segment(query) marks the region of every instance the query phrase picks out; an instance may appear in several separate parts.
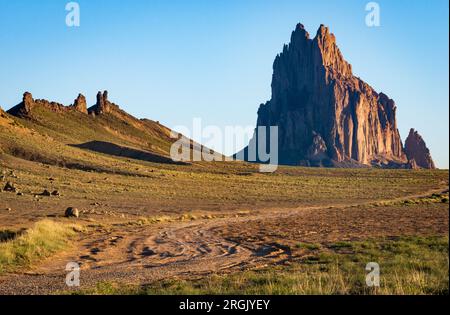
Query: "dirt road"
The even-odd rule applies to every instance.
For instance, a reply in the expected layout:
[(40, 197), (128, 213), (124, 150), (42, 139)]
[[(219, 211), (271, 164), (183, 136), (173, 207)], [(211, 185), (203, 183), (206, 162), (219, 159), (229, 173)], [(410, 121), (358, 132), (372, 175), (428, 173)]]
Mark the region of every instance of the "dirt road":
[(140, 226), (132, 225), (116, 225), (106, 228), (100, 227), (83, 234), (72, 248), (49, 259), (27, 273), (10, 275), (0, 278), (0, 294), (49, 294), (61, 291), (70, 291), (65, 282), (66, 273), (65, 268), (68, 262), (78, 262), (81, 266), (81, 288), (87, 288), (103, 281), (133, 284), (144, 284), (159, 280), (180, 278), (185, 279), (202, 276), (213, 273), (230, 272), (269, 265), (299, 258), (293, 250), (297, 242), (315, 242), (326, 243), (343, 240), (354, 240), (409, 235), (448, 235), (449, 219), (448, 204), (432, 203), (406, 206), (402, 204), (401, 198), (390, 204), (382, 206), (372, 203), (335, 207), (327, 206), (321, 207), (278, 210), (265, 210), (243, 216), (229, 216), (221, 218), (196, 220), (188, 222), (172, 222)]

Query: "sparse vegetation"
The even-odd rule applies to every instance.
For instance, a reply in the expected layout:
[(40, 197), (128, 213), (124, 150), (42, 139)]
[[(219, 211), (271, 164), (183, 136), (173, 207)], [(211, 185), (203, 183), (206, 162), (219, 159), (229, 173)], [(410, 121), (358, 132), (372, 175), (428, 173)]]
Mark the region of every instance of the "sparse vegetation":
[[(64, 248), (68, 245), (70, 237), (74, 236), (75, 232), (81, 229), (79, 226), (72, 224), (59, 223), (54, 221), (46, 220), (38, 222), (31, 228), (22, 233), (13, 232), (9, 232), (10, 237), (4, 242), (0, 243), (0, 274), (6, 272), (11, 272), (23, 267), (28, 267), (33, 263), (49, 256)], [(3, 236), (6, 232), (1, 233)]]
[(298, 248), (310, 250), (316, 250), (320, 249), (321, 245), (319, 244), (303, 243), (297, 243), (296, 246)]
[[(317, 252), (318, 246), (301, 246), (311, 251), (304, 259), (292, 263), (288, 266), (275, 266), (258, 270), (239, 272), (227, 275), (212, 275), (202, 279), (194, 280), (175, 280), (157, 282), (141, 287), (104, 282), (100, 283), (93, 289), (77, 292), (81, 294), (182, 294), (188, 295), (219, 294), (273, 294), (277, 295), (294, 294), (448, 294), (449, 290), (448, 257), (448, 237), (409, 237), (396, 239), (369, 240), (362, 242), (342, 242), (320, 246), (321, 250)], [(367, 272), (364, 267), (370, 262), (377, 262), (380, 266), (380, 287), (367, 287), (365, 279)], [(343, 248), (352, 250), (341, 252)], [(311, 259), (311, 254), (316, 259)]]
[[(59, 113), (37, 107), (29, 118), (19, 118), (6, 114), (0, 121), (0, 189), (9, 181), (18, 189), (0, 192), (0, 273), (24, 271), (34, 267), (45, 276), (54, 274), (57, 267), (45, 259), (56, 253), (80, 257), (92, 279), (119, 281), (99, 283), (97, 288), (80, 292), (91, 294), (218, 294), (222, 293), (263, 294), (350, 294), (383, 293), (420, 294), (448, 293), (448, 251), (445, 247), (448, 227), (448, 170), (327, 169), (280, 166), (274, 174), (258, 173), (258, 165), (239, 162), (195, 162), (183, 165), (156, 162), (145, 158), (148, 153), (167, 156), (171, 141), (165, 128), (152, 122), (135, 120), (121, 113), (99, 115), (94, 118), (74, 111)], [(124, 262), (123, 270), (138, 266), (155, 266), (137, 271), (158, 274), (169, 280), (152, 283), (145, 287), (121, 285), (120, 280), (129, 281), (129, 274), (117, 272), (117, 261)], [(70, 238), (74, 236), (74, 225), (63, 217), (68, 206), (79, 209), (77, 224), (87, 226), (82, 238), (87, 248), (78, 248), (76, 253), (70, 251)], [(28, 292), (52, 293), (55, 287), (29, 287), (26, 274), (16, 274), (14, 280), (7, 280), (0, 292), (15, 293), (27, 286)], [(365, 262), (378, 261), (382, 267), (382, 287), (377, 290), (369, 290), (364, 286)], [(379, 239), (388, 235), (442, 235), (436, 238)], [(192, 280), (192, 275), (218, 271), (217, 266), (223, 266), (223, 273)], [(20, 229), (44, 218), (25, 232)], [(92, 141), (103, 147), (92, 147)], [(191, 272), (191, 268), (198, 268), (198, 273)], [(17, 277), (24, 281), (16, 284)], [(232, 267), (242, 265), (243, 270)]]

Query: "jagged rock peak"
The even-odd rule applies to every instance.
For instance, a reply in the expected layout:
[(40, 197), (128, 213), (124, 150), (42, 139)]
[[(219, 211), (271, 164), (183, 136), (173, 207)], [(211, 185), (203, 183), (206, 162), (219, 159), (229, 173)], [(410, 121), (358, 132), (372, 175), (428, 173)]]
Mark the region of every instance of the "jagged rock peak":
[(298, 165), (375, 166), (386, 167), (406, 167), (407, 160), (397, 126), (395, 102), (383, 93), (378, 93), (364, 81), (353, 75), (351, 66), (343, 57), (336, 43), (336, 38), (325, 25), (320, 26), (315, 37), (312, 40), (302, 24), (297, 25), (291, 36), (290, 45), (284, 45), (283, 50), (275, 59), (273, 66), (272, 87), (272, 99), (259, 107), (257, 126), (279, 126), (279, 160), (281, 164)]
[(296, 38), (297, 37), (303, 39), (310, 39), (310, 35), (309, 34), (306, 30), (303, 24), (299, 23), (298, 23), (295, 30), (292, 32), (291, 41), (292, 43), (292, 38)]
[(32, 109), (36, 107), (44, 107), (52, 111), (60, 113), (71, 111), (76, 111), (94, 116), (100, 114), (112, 112), (114, 110), (120, 110), (118, 106), (108, 100), (108, 91), (100, 92), (98, 91), (96, 103), (93, 107), (87, 108), (87, 104), (86, 97), (80, 93), (74, 101), (72, 105), (66, 106), (60, 103), (46, 100), (44, 99), (34, 99), (30, 92), (24, 92), (21, 103), (11, 108), (8, 113), (16, 116), (31, 117), (33, 116)]
[(328, 27), (321, 25), (318, 30), (314, 41), (317, 45), (320, 51), (320, 56), (322, 60), (322, 64), (326, 67), (330, 67), (330, 70), (345, 77), (352, 77), (352, 69), (350, 64), (345, 61), (336, 43), (336, 39), (334, 34), (330, 33)]
[(10, 114), (17, 116), (29, 116), (31, 113), (32, 108), (35, 106), (35, 101), (33, 98), (32, 94), (29, 92), (25, 92), (22, 98), (22, 102), (8, 110), (7, 112)]
[(34, 100), (32, 94), (29, 92), (25, 92), (23, 95), (23, 96), (22, 100), (25, 106), (32, 106), (34, 102)]
[(405, 151), (408, 159), (412, 165), (416, 165), (416, 168), (432, 169), (436, 169), (434, 162), (432, 158), (429, 150), (427, 147), (425, 142), (420, 134), (415, 130), (411, 128), (408, 136), (405, 142)]
[(34, 99), (30, 92), (25, 92), (23, 95), (22, 102), (8, 110), (8, 114), (9, 113), (16, 116), (27, 117), (33, 117), (32, 109), (38, 107), (42, 107), (55, 112), (59, 113), (63, 113), (68, 111), (75, 110), (87, 114), (86, 98), (81, 94), (76, 98), (73, 105), (67, 106), (57, 102), (50, 101), (43, 99)]
[(76, 99), (74, 101), (74, 106), (73, 104), (74, 109), (82, 113), (87, 114), (88, 112), (87, 108), (87, 104), (85, 96), (80, 93)]
[(34, 105), (34, 100), (32, 94), (29, 92), (25, 92), (23, 95), (22, 102), (23, 106), (22, 110), (23, 114), (27, 114), (30, 113)]
[(111, 104), (108, 100), (108, 91), (105, 90), (103, 93), (100, 90), (97, 94), (97, 101), (93, 108), (93, 111), (97, 114), (109, 113), (111, 110)]
[[(282, 53), (277, 56), (274, 63), (274, 69), (280, 67), (280, 64), (285, 67), (289, 66), (286, 60), (300, 59), (300, 62), (307, 62), (312, 66), (325, 68), (325, 79), (328, 80), (338, 77), (343, 78), (351, 78), (353, 75), (351, 66), (343, 57), (336, 43), (336, 39), (334, 34), (329, 32), (329, 28), (321, 24), (318, 30), (315, 37), (311, 39), (303, 24), (299, 23), (296, 27), (291, 36), (291, 40), (289, 45), (284, 45)], [(307, 58), (311, 60), (304, 60)]]

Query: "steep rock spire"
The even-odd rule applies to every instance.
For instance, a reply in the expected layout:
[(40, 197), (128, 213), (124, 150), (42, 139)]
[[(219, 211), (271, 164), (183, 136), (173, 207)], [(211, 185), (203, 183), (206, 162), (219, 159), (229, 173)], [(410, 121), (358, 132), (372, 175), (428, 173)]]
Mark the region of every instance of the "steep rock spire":
[(425, 142), (420, 134), (412, 128), (411, 128), (408, 136), (405, 142), (405, 151), (408, 159), (412, 164), (417, 166), (417, 168), (431, 169), (435, 169), (435, 165), (429, 150), (426, 145)]
[[(407, 162), (399, 132), (397, 128), (395, 103), (385, 94), (376, 92), (366, 83), (353, 75), (351, 66), (343, 57), (337, 45), (335, 36), (323, 24), (319, 28), (316, 35), (312, 40), (302, 24), (298, 24), (292, 33), (290, 44), (283, 47), (283, 51), (276, 57), (273, 65), (272, 88), (272, 99), (259, 107), (257, 126), (279, 126), (279, 155), (281, 164), (308, 165), (313, 155), (315, 164), (326, 165), (374, 165), (390, 167), (394, 165), (401, 167)], [(311, 154), (311, 148), (320, 147), (320, 154)], [(323, 159), (323, 163), (317, 163), (318, 156)]]
[(74, 106), (73, 104), (74, 109), (82, 113), (87, 114), (88, 112), (87, 108), (87, 104), (85, 96), (80, 93), (76, 99), (74, 101)]

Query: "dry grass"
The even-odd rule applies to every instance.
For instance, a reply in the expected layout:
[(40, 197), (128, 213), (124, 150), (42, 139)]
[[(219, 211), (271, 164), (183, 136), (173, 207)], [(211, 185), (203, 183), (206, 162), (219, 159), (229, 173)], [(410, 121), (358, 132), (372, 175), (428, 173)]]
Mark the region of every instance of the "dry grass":
[[(384, 239), (361, 242), (343, 242), (312, 247), (308, 255), (302, 260), (294, 262), (286, 266), (273, 266), (259, 270), (240, 272), (228, 275), (214, 275), (196, 280), (174, 280), (158, 282), (142, 287), (123, 285), (112, 283), (99, 283), (96, 288), (79, 292), (78, 294), (172, 294), (193, 295), (216, 294), (275, 295), (301, 295), (362, 294), (401, 295), (448, 294), (449, 290), (448, 259), (448, 237), (410, 237), (393, 240)], [(368, 287), (365, 281), (366, 273), (365, 267), (368, 262), (377, 262), (380, 266), (380, 287)]]
[[(76, 112), (56, 113), (39, 107), (33, 111), (34, 119), (24, 119), (8, 116), (8, 120), (23, 127), (9, 125), (0, 127), (0, 146), (5, 153), (4, 158), (0, 157), (0, 169), (15, 170), (19, 178), (6, 178), (15, 182), (26, 195), (46, 189), (61, 189), (67, 198), (82, 199), (120, 205), (115, 210), (120, 210), (122, 201), (132, 200), (141, 208), (138, 215), (153, 216), (161, 213), (146, 213), (143, 205), (155, 212), (166, 211), (162, 215), (201, 210), (223, 210), (260, 209), (264, 207), (285, 207), (330, 204), (335, 205), (366, 201), (381, 201), (438, 188), (448, 185), (448, 171), (427, 171), (360, 169), (321, 169), (294, 167), (280, 167), (275, 174), (262, 174), (258, 172), (258, 165), (238, 162), (197, 162), (190, 165), (173, 165), (111, 155), (78, 148), (72, 145), (94, 141), (102, 141), (146, 151), (163, 152), (169, 153), (170, 141), (158, 124), (131, 120), (127, 123), (113, 115), (104, 115), (94, 118)], [(49, 183), (48, 177), (56, 177), (56, 181)], [(47, 200), (43, 200), (41, 209), (47, 205)], [(22, 205), (27, 198), (21, 198)]]
[(73, 224), (66, 224), (48, 220), (44, 220), (36, 223), (34, 226), (15, 238), (2, 243), (0, 243), (0, 273), (15, 271), (19, 268), (26, 267), (63, 249), (68, 245), (70, 237), (74, 236), (76, 232), (81, 230), (80, 226)]

